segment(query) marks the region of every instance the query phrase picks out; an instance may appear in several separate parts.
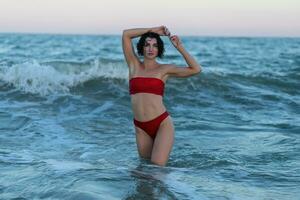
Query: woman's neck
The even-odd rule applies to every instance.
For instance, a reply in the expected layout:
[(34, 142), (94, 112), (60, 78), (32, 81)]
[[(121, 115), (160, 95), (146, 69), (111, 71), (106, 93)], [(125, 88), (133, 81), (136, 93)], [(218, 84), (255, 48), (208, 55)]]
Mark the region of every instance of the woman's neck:
[(159, 65), (156, 61), (155, 59), (150, 59), (152, 60), (146, 59), (144, 59), (143, 64), (146, 70), (147, 69), (151, 69), (155, 68)]

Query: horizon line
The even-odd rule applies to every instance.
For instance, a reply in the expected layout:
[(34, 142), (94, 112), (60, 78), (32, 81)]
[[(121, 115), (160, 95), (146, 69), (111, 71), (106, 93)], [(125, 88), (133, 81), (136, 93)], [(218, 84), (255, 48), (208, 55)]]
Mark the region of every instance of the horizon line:
[[(192, 34), (176, 34), (183, 37), (222, 37), (235, 38), (233, 37), (240, 38), (300, 38), (300, 35), (262, 35), (242, 35), (244, 34), (236, 35), (230, 35), (226, 34), (222, 35), (214, 34), (206, 35), (208, 34), (200, 34), (196, 35)], [(27, 35), (25, 34), (32, 35), (58, 35), (83, 36), (120, 36), (123, 34), (109, 33), (79, 33), (73, 32), (75, 33), (63, 32), (22, 32), (0, 31), (0, 34), (14, 34)]]

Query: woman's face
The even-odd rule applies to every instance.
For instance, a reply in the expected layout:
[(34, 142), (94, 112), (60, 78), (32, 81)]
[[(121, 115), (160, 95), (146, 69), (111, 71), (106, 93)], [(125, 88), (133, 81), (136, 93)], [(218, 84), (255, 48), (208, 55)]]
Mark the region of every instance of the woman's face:
[(151, 58), (155, 58), (158, 54), (158, 46), (156, 38), (152, 38), (148, 37), (145, 39), (144, 52), (144, 57)]

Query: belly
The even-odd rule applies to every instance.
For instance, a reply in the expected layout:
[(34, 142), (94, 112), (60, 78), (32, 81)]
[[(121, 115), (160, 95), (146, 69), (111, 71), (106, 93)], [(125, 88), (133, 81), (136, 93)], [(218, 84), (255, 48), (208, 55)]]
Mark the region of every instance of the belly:
[(163, 113), (166, 109), (164, 105), (163, 106), (162, 96), (151, 94), (139, 93), (141, 94), (136, 94), (131, 96), (131, 101), (134, 117), (136, 120), (141, 121), (148, 121), (158, 116)]

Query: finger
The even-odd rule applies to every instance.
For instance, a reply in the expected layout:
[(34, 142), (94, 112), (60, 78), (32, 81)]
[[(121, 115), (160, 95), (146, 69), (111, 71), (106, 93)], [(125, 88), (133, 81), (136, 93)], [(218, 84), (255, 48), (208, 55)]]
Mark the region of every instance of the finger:
[(170, 32), (169, 31), (165, 26), (164, 32), (165, 30), (166, 35), (169, 35)]
[(167, 35), (170, 36), (171, 34), (169, 30), (167, 28)]

